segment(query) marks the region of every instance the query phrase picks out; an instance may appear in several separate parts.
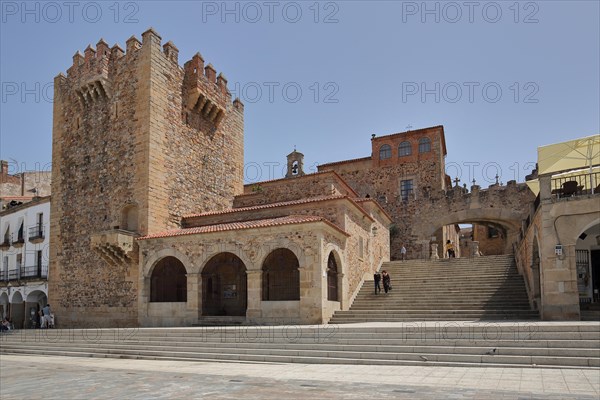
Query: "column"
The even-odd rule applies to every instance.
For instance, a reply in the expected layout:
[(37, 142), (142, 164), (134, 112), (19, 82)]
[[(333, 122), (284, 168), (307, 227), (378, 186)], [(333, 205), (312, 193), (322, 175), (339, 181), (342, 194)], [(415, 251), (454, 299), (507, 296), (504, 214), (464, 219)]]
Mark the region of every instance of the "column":
[(192, 322), (196, 322), (201, 314), (202, 290), (202, 285), (201, 278), (199, 273), (186, 273), (187, 283), (187, 318)]
[(261, 307), (262, 297), (262, 270), (249, 270), (246, 272), (247, 276), (247, 306), (246, 315), (247, 319), (258, 318), (262, 317), (262, 311)]

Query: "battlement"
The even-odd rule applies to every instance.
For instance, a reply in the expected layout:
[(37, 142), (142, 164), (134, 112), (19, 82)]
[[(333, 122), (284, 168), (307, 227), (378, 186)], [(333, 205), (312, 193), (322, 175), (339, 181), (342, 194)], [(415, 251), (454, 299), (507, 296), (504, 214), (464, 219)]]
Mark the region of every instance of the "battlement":
[[(88, 45), (84, 52), (77, 51), (73, 57), (73, 64), (67, 71), (67, 78), (76, 92), (83, 106), (98, 99), (109, 99), (112, 95), (112, 88), (111, 75), (115, 67), (123, 63), (136, 62), (138, 53), (146, 47), (152, 47), (156, 49), (168, 60), (175, 64), (176, 68), (181, 69), (178, 63), (179, 51), (173, 42), (169, 41), (163, 45), (161, 50), (161, 36), (152, 27), (142, 34), (142, 41), (132, 35), (126, 42), (125, 52), (117, 43), (111, 47), (104, 39), (100, 39), (96, 46)], [(230, 104), (239, 111), (243, 111), (243, 104), (237, 99), (232, 103), (225, 76), (221, 73), (218, 74), (212, 64), (204, 65), (204, 58), (197, 52), (184, 66), (183, 92), (184, 96), (183, 106), (186, 113), (198, 113), (217, 127), (224, 117)]]

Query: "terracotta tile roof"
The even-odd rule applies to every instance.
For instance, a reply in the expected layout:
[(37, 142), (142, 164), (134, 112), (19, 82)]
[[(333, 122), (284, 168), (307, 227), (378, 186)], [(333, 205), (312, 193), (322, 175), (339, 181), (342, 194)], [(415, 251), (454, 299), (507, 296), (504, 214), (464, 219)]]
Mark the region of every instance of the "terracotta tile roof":
[(312, 216), (291, 215), (291, 216), (257, 220), (229, 223), (198, 227), (193, 228), (177, 229), (156, 233), (135, 239), (142, 240), (180, 236), (189, 235), (210, 233), (239, 230), (263, 228), (299, 224), (322, 222), (330, 226), (346, 236), (351, 236), (334, 224), (322, 217)]
[(215, 211), (186, 215), (182, 217), (185, 219), (190, 218), (207, 216), (222, 215), (239, 212), (251, 211), (296, 205), (339, 199), (348, 197), (344, 195), (334, 195), (332, 196), (322, 196), (303, 199), (290, 201), (281, 202), (236, 208), (228, 209), (219, 211)]
[(373, 158), (370, 156), (366, 157), (364, 157), (339, 161), (335, 162), (332, 162), (318, 165), (318, 169), (323, 167), (337, 165), (341, 164), (350, 163), (361, 161), (371, 160)]
[(424, 128), (395, 133), (381, 136), (377, 136), (372, 139), (375, 140), (379, 140), (377, 139), (387, 138), (408, 133), (419, 133), (424, 132), (430, 130), (440, 129), (441, 128), (443, 132), (443, 125), (438, 125), (436, 126), (435, 126)]

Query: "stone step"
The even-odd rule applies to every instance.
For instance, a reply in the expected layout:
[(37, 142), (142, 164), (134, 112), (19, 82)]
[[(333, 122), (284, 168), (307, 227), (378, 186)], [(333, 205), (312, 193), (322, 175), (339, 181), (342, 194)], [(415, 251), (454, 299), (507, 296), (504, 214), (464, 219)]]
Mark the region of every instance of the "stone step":
[[(535, 355), (498, 355), (464, 354), (423, 354), (411, 352), (402, 353), (378, 352), (363, 352), (341, 351), (337, 352), (313, 350), (304, 352), (280, 350), (258, 352), (237, 352), (233, 349), (225, 349), (225, 352), (215, 352), (210, 349), (197, 349), (193, 351), (181, 351), (170, 349), (104, 349), (95, 347), (84, 349), (71, 348), (54, 350), (47, 347), (35, 348), (35, 354), (72, 356), (77, 355), (92, 357), (140, 358), (151, 359), (155, 357), (194, 360), (217, 360), (286, 363), (330, 363), (373, 364), (400, 365), (407, 361), (427, 363), (436, 362), (440, 363), (501, 364), (518, 366), (522, 365), (590, 367), (600, 368), (599, 359), (591, 357), (570, 357)], [(30, 348), (15, 348), (13, 349), (2, 349), (2, 354), (30, 354)]]
[[(58, 351), (83, 351), (91, 349), (106, 349), (116, 352), (128, 350), (168, 350), (182, 352), (192, 352), (199, 351), (215, 353), (224, 353), (235, 350), (236, 353), (275, 354), (283, 355), (284, 353), (295, 352), (297, 356), (304, 355), (317, 356), (324, 353), (339, 353), (333, 357), (342, 357), (342, 352), (357, 353), (375, 353), (379, 352), (392, 353), (447, 354), (459, 354), (484, 355), (489, 352), (494, 355), (523, 355), (523, 348), (506, 346), (502, 347), (476, 346), (471, 345), (463, 346), (434, 345), (422, 344), (414, 346), (404, 344), (376, 345), (369, 344), (357, 345), (320, 344), (317, 349), (309, 344), (254, 343), (250, 342), (236, 343), (210, 343), (202, 342), (178, 344), (172, 345), (168, 342), (147, 342), (134, 344), (96, 343), (66, 343), (53, 345), (52, 349)], [(600, 349), (588, 348), (564, 348), (530, 347), (526, 349), (528, 356), (576, 357), (600, 358)], [(44, 344), (31, 344), (27, 346), (12, 344), (10, 350), (21, 349), (42, 350), (48, 347)]]

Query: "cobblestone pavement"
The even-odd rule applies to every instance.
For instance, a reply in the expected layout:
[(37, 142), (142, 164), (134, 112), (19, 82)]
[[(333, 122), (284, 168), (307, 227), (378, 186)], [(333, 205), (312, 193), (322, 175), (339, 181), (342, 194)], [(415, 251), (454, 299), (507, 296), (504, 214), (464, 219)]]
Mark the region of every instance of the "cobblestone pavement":
[(372, 366), (299, 364), (236, 363), (129, 360), (118, 359), (1, 355), (0, 360), (0, 399), (153, 399), (157, 398), (198, 399), (350, 399), (370, 398), (385, 399), (598, 399), (600, 392), (600, 370), (467, 367)]

